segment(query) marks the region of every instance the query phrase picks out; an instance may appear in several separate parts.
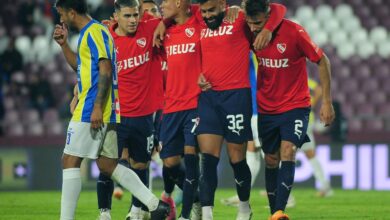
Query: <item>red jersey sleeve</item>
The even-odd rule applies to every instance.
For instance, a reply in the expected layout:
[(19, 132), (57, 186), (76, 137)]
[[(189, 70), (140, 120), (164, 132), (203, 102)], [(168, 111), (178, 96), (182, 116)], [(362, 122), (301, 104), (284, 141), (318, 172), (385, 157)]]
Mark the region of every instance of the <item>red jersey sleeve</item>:
[(197, 21), (201, 23), (203, 22), (203, 18), (201, 14), (200, 7), (200, 5), (198, 4), (191, 4), (191, 9), (190, 9), (192, 14), (194, 15)]
[(323, 55), (323, 53), (322, 49), (317, 46), (311, 39), (307, 32), (305, 31), (303, 27), (302, 27), (298, 25), (296, 26), (297, 30), (297, 39), (298, 47), (302, 52), (310, 61), (315, 63), (319, 62), (319, 61)]
[(286, 7), (283, 5), (275, 3), (271, 3), (270, 6), (270, 16), (267, 22), (264, 27), (264, 28), (273, 32), (279, 24), (280, 24), (286, 13)]

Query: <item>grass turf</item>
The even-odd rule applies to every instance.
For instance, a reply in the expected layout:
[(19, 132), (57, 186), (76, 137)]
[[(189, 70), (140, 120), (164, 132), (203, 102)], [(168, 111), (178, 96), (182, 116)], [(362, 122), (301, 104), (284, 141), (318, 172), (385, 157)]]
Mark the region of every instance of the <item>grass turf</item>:
[[(294, 189), (293, 192), (297, 203), (295, 207), (286, 210), (291, 219), (304, 220), (322, 219), (325, 220), (342, 220), (346, 219), (363, 220), (381, 220), (390, 219), (387, 215), (389, 210), (390, 192), (378, 191), (349, 191), (335, 190), (335, 196), (328, 198), (315, 198), (315, 190), (303, 189)], [(16, 192), (0, 192), (0, 220), (52, 220), (59, 219), (60, 201), (60, 191), (39, 191), (35, 192), (25, 191), (20, 191)], [(77, 220), (92, 220), (96, 219), (98, 214), (96, 193), (93, 191), (83, 191), (80, 197), (76, 217)], [(234, 194), (235, 189), (218, 189), (215, 200), (214, 217), (215, 220), (234, 220), (236, 215), (237, 209), (234, 207), (228, 207), (223, 205), (219, 202), (221, 198), (225, 198)], [(253, 189), (251, 196), (251, 204), (254, 214), (252, 220), (267, 220), (269, 211), (266, 207), (267, 202), (266, 198), (259, 195), (259, 189)], [(122, 220), (127, 213), (130, 194), (126, 193), (124, 197), (121, 201), (113, 199), (112, 220)], [(159, 195), (158, 191), (155, 195)]]

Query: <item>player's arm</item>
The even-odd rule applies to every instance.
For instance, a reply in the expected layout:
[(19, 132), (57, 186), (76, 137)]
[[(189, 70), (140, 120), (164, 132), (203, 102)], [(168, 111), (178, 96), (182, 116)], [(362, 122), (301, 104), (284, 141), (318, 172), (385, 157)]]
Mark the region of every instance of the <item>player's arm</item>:
[(77, 84), (76, 84), (73, 91), (73, 97), (70, 104), (70, 111), (72, 115), (77, 105), (78, 101), (78, 89)]
[(323, 55), (320, 60), (318, 64), (319, 74), (322, 90), (322, 103), (320, 113), (320, 119), (325, 125), (326, 126), (330, 125), (333, 121), (335, 117), (335, 114), (332, 103), (331, 90), (331, 79), (330, 62), (328, 58), (324, 52)]
[(322, 97), (322, 86), (321, 86), (318, 84), (314, 89), (313, 93), (312, 104), (313, 107), (316, 106)]
[(282, 21), (285, 15), (286, 11), (286, 7), (280, 4), (273, 3), (271, 4), (270, 5), (270, 9), (269, 18), (267, 22), (262, 30), (256, 37), (255, 41), (253, 42), (253, 46), (256, 50), (260, 50), (264, 48), (268, 45), (272, 38), (272, 33)]
[(55, 29), (53, 35), (54, 40), (60, 45), (65, 57), (67, 61), (74, 71), (77, 71), (77, 58), (76, 53), (73, 52), (70, 47), (67, 41), (68, 35), (68, 29), (66, 25), (64, 24), (62, 24), (62, 26), (57, 24), (55, 27)]
[(105, 106), (108, 96), (112, 83), (112, 69), (111, 60), (109, 59), (100, 59), (98, 64), (99, 66), (99, 71), (98, 86), (96, 98), (95, 98), (93, 111), (91, 115), (91, 127), (96, 129), (101, 127), (103, 122), (103, 109)]

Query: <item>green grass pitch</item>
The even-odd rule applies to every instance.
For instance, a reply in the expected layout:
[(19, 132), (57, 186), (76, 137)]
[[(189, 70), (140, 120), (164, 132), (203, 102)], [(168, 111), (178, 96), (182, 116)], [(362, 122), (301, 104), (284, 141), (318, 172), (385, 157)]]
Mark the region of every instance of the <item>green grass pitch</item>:
[[(335, 196), (328, 198), (316, 198), (314, 189), (294, 189), (293, 192), (297, 203), (295, 207), (286, 210), (292, 220), (315, 220), (319, 219), (328, 220), (342, 220), (346, 219), (361, 220), (381, 220), (390, 219), (390, 215), (388, 216), (390, 209), (390, 192), (382, 191), (355, 191), (335, 190)], [(59, 219), (60, 201), (60, 191), (42, 191), (32, 192), (28, 191), (4, 192), (0, 192), (0, 220), (54, 220)], [(77, 220), (92, 220), (96, 219), (98, 215), (96, 193), (93, 191), (83, 191), (80, 197), (76, 217)], [(214, 220), (234, 220), (237, 210), (235, 207), (228, 207), (224, 206), (220, 203), (220, 199), (234, 195), (235, 189), (218, 189), (215, 202), (214, 215)], [(265, 207), (267, 203), (266, 198), (259, 195), (259, 189), (253, 189), (251, 196), (251, 204), (254, 214), (251, 220), (267, 220), (269, 211)], [(126, 193), (123, 199), (120, 201), (113, 199), (112, 220), (123, 220), (127, 212), (130, 194)], [(160, 193), (156, 191), (156, 196)]]

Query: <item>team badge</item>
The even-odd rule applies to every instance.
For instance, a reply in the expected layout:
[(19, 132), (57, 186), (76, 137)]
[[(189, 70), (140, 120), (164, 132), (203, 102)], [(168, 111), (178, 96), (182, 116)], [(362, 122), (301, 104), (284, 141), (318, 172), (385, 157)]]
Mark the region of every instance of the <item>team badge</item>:
[(185, 30), (185, 34), (188, 36), (186, 37), (190, 37), (189, 38), (193, 36), (195, 32), (195, 29), (193, 28), (186, 28)]
[(280, 53), (284, 53), (286, 49), (286, 44), (284, 43), (278, 43), (277, 45), (277, 49)]
[(146, 38), (141, 38), (136, 41), (137, 45), (141, 47), (145, 47), (146, 45)]

